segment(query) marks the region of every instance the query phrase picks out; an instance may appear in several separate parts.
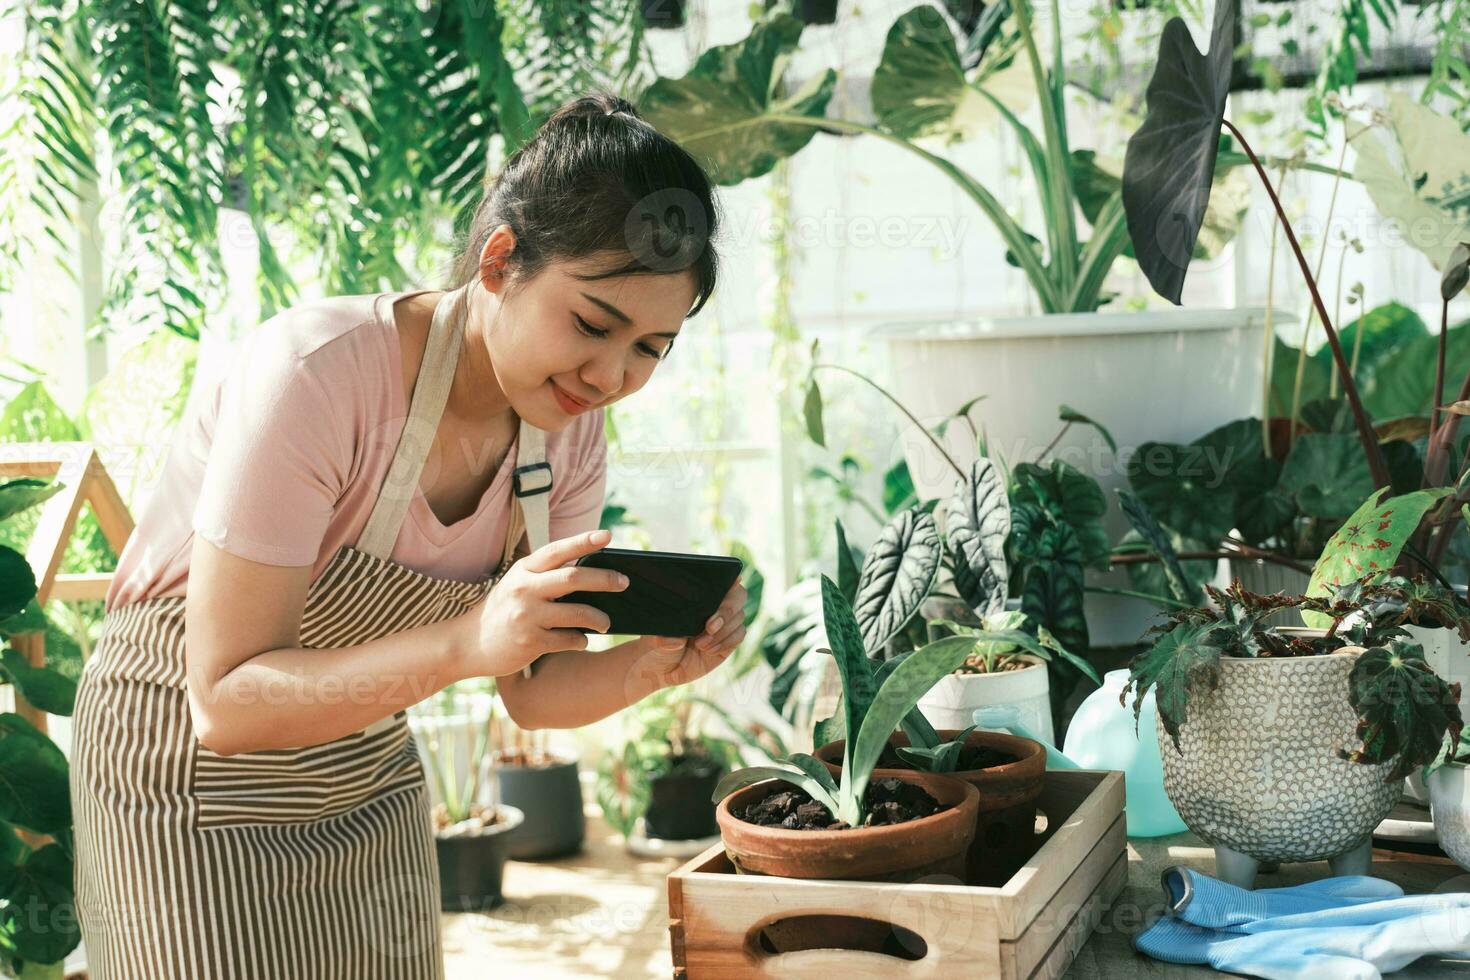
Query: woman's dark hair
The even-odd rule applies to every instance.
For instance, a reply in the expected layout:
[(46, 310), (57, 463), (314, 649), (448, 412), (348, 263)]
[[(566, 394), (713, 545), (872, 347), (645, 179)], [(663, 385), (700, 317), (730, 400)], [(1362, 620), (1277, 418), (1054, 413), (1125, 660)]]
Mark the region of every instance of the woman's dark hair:
[(718, 222), (710, 180), (690, 154), (641, 118), (630, 102), (604, 91), (595, 91), (561, 105), (527, 142), (510, 155), (484, 195), (463, 238), (453, 267), (451, 289), (477, 277), (480, 255), (493, 229), (505, 223), (517, 236), (508, 271), (515, 283), (528, 280), (554, 259), (577, 259), (600, 253), (626, 256), (626, 260), (594, 273), (578, 274), (584, 281), (633, 274), (690, 271), (696, 279), (696, 300), (688, 316), (698, 313), (714, 289), (718, 262), (712, 243)]

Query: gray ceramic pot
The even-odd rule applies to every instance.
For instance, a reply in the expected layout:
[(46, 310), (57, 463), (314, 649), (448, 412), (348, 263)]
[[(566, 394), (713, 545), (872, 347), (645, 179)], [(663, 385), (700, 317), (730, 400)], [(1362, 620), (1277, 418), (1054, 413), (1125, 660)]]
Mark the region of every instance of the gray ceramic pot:
[(1367, 874), (1373, 830), (1399, 800), (1403, 781), (1383, 782), (1392, 765), (1366, 766), (1340, 759), (1337, 750), (1355, 745), (1356, 718), (1347, 700), (1349, 673), (1362, 648), (1348, 648), (1335, 654), (1296, 658), (1222, 658), (1219, 688), (1190, 698), (1188, 720), (1181, 728), (1181, 752), (1175, 749), (1160, 720), (1157, 724), (1166, 793), (1191, 831), (1216, 849), (1218, 876), (1237, 885), (1251, 887), (1260, 862), (1331, 860), (1334, 874)]
[(1462, 868), (1470, 869), (1470, 781), (1467, 777), (1467, 768), (1464, 764), (1449, 763), (1434, 771), (1427, 780), (1431, 801), (1432, 818), (1440, 847)]
[(575, 853), (581, 849), (585, 835), (585, 821), (577, 761), (573, 760), (541, 766), (510, 765), (502, 762), (497, 765), (501, 802), (516, 807), (524, 813), (526, 820), (509, 842), (509, 857), (518, 860), (548, 859)]

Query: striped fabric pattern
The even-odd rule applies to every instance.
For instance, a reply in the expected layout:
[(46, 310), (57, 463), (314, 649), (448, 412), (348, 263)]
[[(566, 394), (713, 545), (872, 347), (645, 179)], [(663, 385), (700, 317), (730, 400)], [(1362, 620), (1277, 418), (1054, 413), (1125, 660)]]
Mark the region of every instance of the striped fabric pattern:
[[(220, 756), (200, 745), (194, 735), (184, 685), (184, 598), (165, 596), (113, 609), (83, 673), (75, 707), (71, 787), (75, 818), (77, 904), (92, 980), (147, 978), (393, 978), (437, 980), (443, 976), (438, 873), (423, 772), (403, 711), (361, 731), (322, 745)], [(466, 612), (489, 591), (518, 555), (509, 551), (496, 573), (475, 583), (436, 579), (382, 558), (344, 547), (309, 590), (301, 633), (303, 647), (346, 647)]]

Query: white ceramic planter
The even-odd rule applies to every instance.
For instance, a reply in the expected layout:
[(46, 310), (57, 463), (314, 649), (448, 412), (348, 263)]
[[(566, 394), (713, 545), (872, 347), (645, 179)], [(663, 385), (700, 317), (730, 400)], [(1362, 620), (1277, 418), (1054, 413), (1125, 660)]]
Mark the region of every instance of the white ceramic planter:
[[(1260, 413), (1263, 310), (1175, 311), (1079, 314), (897, 323), (877, 328), (873, 335), (887, 342), (893, 365), (895, 395), (929, 428), (974, 397), (987, 395), (971, 412), (976, 425), (1010, 465), (1035, 458), (1059, 431), (1058, 407), (1064, 403), (1105, 425), (1118, 443), (1117, 456), (1091, 426), (1073, 425), (1052, 453), (1097, 478), (1110, 503), (1106, 527), (1113, 541), (1129, 529), (1114, 501), (1116, 488), (1127, 486), (1126, 460), (1145, 440), (1189, 442), (1228, 421)], [(1094, 645), (1133, 644), (1148, 626), (1156, 608), (1142, 600), (1088, 593), (1085, 610)], [(901, 440), (918, 495), (923, 499), (948, 496), (956, 475), (922, 433), (908, 426)], [(967, 425), (949, 425), (941, 443), (960, 466), (967, 467), (977, 452)], [(1125, 568), (1106, 573), (1087, 571), (1088, 584), (1130, 588)], [(1290, 314), (1281, 313), (1275, 320), (1290, 323)]]
[(1334, 874), (1367, 874), (1373, 830), (1399, 799), (1403, 781), (1384, 782), (1392, 764), (1372, 766), (1351, 763), (1338, 757), (1338, 749), (1355, 744), (1357, 719), (1347, 700), (1347, 683), (1356, 655), (1351, 652), (1300, 658), (1222, 658), (1218, 688), (1190, 697), (1188, 719), (1181, 727), (1180, 750), (1176, 750), (1159, 719), (1157, 724), (1166, 793), (1192, 832), (1215, 847), (1220, 878), (1250, 888), (1259, 862), (1331, 860)]
[(1463, 868), (1470, 870), (1470, 782), (1465, 765), (1447, 764), (1432, 772), (1428, 780), (1432, 819), (1440, 846), (1451, 858)]
[(1055, 742), (1050, 706), (1048, 672), (1045, 663), (1028, 656), (1033, 665), (1018, 670), (989, 674), (951, 674), (941, 679), (917, 704), (921, 712), (934, 728), (962, 730), (974, 724), (973, 711), (983, 707), (1014, 705), (1020, 710), (1020, 721), (1050, 745)]

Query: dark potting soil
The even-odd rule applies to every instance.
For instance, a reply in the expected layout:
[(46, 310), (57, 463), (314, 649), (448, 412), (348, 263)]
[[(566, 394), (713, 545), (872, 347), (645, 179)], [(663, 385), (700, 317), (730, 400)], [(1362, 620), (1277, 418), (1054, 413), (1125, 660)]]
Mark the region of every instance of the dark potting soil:
[[(793, 789), (771, 794), (761, 801), (732, 811), (738, 818), (758, 825), (800, 830), (830, 830), (849, 829), (849, 824), (837, 820), (825, 806), (813, 800), (805, 791)], [(928, 816), (949, 808), (921, 787), (892, 777), (871, 779), (865, 794), (865, 802), (869, 815), (867, 826), (895, 824)]]
[[(1017, 757), (1012, 754), (987, 746), (963, 749), (955, 771), (963, 772), (987, 768), (1017, 762)], [(917, 770), (915, 766), (901, 757), (891, 743), (885, 746), (875, 768), (891, 769)]]

